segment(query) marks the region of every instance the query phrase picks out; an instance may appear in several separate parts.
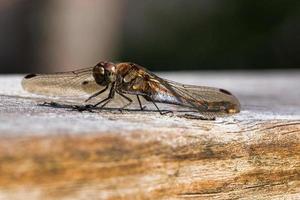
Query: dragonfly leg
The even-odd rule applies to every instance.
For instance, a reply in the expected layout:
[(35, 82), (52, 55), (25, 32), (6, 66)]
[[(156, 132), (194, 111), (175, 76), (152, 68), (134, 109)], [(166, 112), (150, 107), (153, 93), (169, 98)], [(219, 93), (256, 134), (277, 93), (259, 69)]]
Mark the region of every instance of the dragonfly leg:
[(86, 102), (95, 97), (106, 91), (108, 89), (109, 85), (107, 85), (104, 89), (100, 91), (95, 93), (92, 95), (87, 99), (84, 101)]
[(121, 111), (125, 108), (129, 106), (131, 103), (132, 105), (133, 100), (132, 102), (132, 99), (131, 99), (125, 95), (120, 92), (117, 92), (117, 93), (128, 101), (128, 103), (121, 108), (120, 109)]
[(170, 111), (162, 112), (157, 105), (153, 99), (151, 98), (152, 103), (154, 104), (156, 108), (162, 116), (163, 115), (164, 115), (168, 113), (173, 113), (173, 111)]
[(115, 93), (115, 85), (113, 84), (110, 90), (108, 97), (103, 100), (102, 100), (99, 102), (91, 106), (94, 107), (95, 107), (104, 102), (106, 102), (99, 108), (104, 108), (104, 106), (108, 104), (114, 97)]
[[(95, 105), (93, 106), (96, 106), (104, 102), (105, 102), (103, 105), (102, 104), (100, 108), (102, 109), (103, 108), (113, 99), (112, 97), (108, 97)], [(106, 102), (105, 101), (106, 101)]]
[(136, 95), (139, 103), (140, 108), (142, 111), (145, 110), (146, 106), (142, 106), (142, 104), (140, 100), (139, 95)]

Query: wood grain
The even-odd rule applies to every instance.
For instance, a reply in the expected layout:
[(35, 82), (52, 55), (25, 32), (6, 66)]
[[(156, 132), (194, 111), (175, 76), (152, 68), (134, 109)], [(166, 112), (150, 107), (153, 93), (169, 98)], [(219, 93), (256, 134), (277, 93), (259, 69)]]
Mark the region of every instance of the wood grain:
[[(40, 97), (33, 97), (25, 95), (15, 89), (18, 94), (14, 95), (4, 92), (0, 95), (0, 99), (2, 104), (0, 118), (0, 199), (161, 199), (300, 199), (300, 120), (297, 110), (292, 109), (290, 113), (279, 112), (267, 113), (273, 110), (266, 107), (260, 108), (248, 104), (246, 98), (241, 98), (244, 109), (239, 115), (214, 121), (206, 121), (187, 119), (176, 116), (162, 116), (154, 112), (128, 112), (122, 113), (106, 111), (95, 113), (84, 113), (72, 112), (67, 109), (59, 109), (37, 106)], [(285, 106), (292, 108), (299, 108), (297, 103)], [(83, 131), (81, 122), (84, 122), (87, 131)], [(284, 104), (277, 103), (273, 106), (280, 106)], [(35, 123), (43, 123), (42, 127)], [(60, 125), (60, 121), (65, 122)]]

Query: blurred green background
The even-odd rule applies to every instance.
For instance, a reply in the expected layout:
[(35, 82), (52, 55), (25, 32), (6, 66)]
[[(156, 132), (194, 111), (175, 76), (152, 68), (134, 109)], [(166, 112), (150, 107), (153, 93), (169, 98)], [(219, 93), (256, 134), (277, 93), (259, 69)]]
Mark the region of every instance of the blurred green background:
[(100, 60), (123, 61), (129, 61), (137, 63), (151, 70), (179, 70), (274, 69), (294, 69), (300, 67), (300, 0), (229, 0), (225, 1), (217, 0), (102, 0), (85, 1), (81, 0), (1, 0), (0, 5), (0, 73), (50, 72), (71, 70), (94, 65)]

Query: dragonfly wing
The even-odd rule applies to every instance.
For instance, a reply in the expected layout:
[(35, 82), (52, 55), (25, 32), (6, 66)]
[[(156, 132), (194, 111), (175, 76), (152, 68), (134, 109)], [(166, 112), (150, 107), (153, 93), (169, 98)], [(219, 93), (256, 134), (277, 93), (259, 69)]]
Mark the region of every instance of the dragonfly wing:
[(165, 80), (167, 84), (169, 84), (180, 96), (184, 98), (183, 102), (184, 102), (196, 108), (205, 108), (204, 111), (226, 113), (231, 114), (240, 112), (240, 104), (237, 98), (232, 94), (228, 91), (223, 89), (211, 87), (202, 86), (186, 85), (167, 80)]
[(215, 115), (238, 113), (240, 110), (240, 104), (237, 98), (229, 92), (223, 89), (201, 86), (186, 85), (164, 79), (158, 76), (139, 65), (133, 63), (129, 63), (134, 66), (135, 72), (145, 81), (137, 85), (146, 85), (145, 82), (147, 82), (148, 88), (152, 91), (144, 92), (146, 100), (158, 102), (178, 105), (191, 108), (196, 110), (202, 113), (209, 113)]
[(218, 115), (238, 113), (240, 110), (240, 104), (237, 98), (229, 92), (223, 89), (218, 88), (201, 86), (187, 85), (171, 81), (161, 78), (145, 69), (150, 78), (148, 82), (152, 92), (149, 99), (145, 98), (149, 101), (172, 104), (191, 108), (196, 110), (204, 115), (212, 115), (216, 116)]
[(92, 73), (92, 68), (87, 68), (85, 69), (77, 70), (69, 72), (56, 73), (50, 74), (30, 74), (24, 77), (22, 81), (22, 85), (23, 89), (27, 91), (35, 94), (39, 94), (53, 96), (78, 96), (82, 95), (91, 94), (101, 90), (103, 87), (97, 84), (94, 79)]

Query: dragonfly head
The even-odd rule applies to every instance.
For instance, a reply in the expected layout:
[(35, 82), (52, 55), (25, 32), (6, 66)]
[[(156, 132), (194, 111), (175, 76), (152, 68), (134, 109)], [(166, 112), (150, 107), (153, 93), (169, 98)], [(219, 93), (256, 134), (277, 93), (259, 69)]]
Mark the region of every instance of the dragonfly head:
[(97, 83), (104, 86), (108, 85), (108, 84), (116, 81), (116, 76), (117, 78), (116, 71), (116, 67), (114, 63), (103, 61), (104, 62), (99, 62), (93, 69), (93, 75)]

